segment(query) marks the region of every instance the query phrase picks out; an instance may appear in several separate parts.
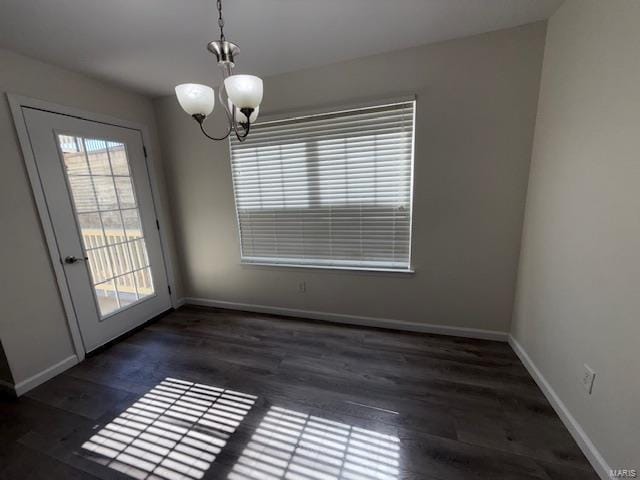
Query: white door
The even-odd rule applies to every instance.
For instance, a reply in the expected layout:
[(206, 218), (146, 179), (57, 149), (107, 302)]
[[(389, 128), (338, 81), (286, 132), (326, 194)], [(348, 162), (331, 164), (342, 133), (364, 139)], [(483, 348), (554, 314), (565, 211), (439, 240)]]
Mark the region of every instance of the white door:
[(88, 352), (169, 309), (171, 305), (158, 227), (140, 131), (24, 107), (23, 113), (54, 233), (60, 258), (52, 260), (62, 262), (85, 349)]

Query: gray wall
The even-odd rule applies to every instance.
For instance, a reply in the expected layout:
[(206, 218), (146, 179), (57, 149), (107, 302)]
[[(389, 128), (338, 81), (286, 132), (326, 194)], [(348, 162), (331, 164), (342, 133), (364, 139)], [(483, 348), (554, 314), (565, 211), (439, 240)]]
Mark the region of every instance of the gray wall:
[[(204, 139), (193, 120), (181, 111), (173, 96), (156, 100), (155, 104), (160, 132), (186, 296), (226, 301), (502, 331), (510, 330), (521, 230), (545, 34), (545, 22), (525, 26), (437, 44), (266, 78), (263, 114), (337, 105), (414, 93), (418, 96), (416, 135), (413, 264), (417, 273), (411, 275), (247, 266), (240, 265), (238, 240), (227, 142), (212, 143)], [(221, 114), (218, 110), (213, 130), (222, 131)], [(306, 281), (307, 293), (297, 293), (298, 282)]]
[[(640, 47), (640, 1), (569, 0), (549, 21), (527, 204), (513, 334), (608, 462), (612, 468), (640, 468), (640, 382), (638, 354), (640, 298), (638, 284), (640, 265), (640, 66), (638, 54)], [(597, 373), (592, 396), (587, 396), (580, 382), (585, 362)]]
[(157, 145), (153, 107), (150, 100), (78, 74), (0, 49), (0, 157), (2, 164), (2, 173), (0, 177), (0, 223), (2, 230), (0, 237), (0, 313), (0, 336), (16, 383), (23, 381), (74, 354), (65, 316), (24, 164), (5, 92), (14, 93), (141, 123), (150, 127), (153, 146)]
[(0, 389), (2, 386), (2, 381), (9, 384), (13, 384), (13, 379), (6, 355), (1, 341), (0, 342)]

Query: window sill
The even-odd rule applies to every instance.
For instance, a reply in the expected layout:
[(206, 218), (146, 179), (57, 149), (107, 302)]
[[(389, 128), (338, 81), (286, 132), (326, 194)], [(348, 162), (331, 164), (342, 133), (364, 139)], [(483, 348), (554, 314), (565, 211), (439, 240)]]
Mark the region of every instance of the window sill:
[(335, 270), (342, 271), (382, 273), (399, 274), (415, 274), (415, 270), (413, 268), (405, 269), (400, 269), (376, 267), (366, 267), (344, 266), (294, 264), (270, 262), (251, 262), (241, 261), (239, 265), (246, 266), (269, 267), (280, 267), (302, 269), (327, 270)]

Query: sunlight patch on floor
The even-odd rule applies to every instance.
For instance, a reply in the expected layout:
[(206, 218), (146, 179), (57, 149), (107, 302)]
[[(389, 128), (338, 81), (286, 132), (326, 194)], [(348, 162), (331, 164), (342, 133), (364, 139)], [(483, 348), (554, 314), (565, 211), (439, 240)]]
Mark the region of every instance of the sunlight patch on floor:
[(274, 406), (266, 414), (228, 476), (228, 480), (382, 480), (397, 480), (399, 476), (399, 461), (400, 443), (397, 437), (302, 413)]
[(95, 461), (139, 480), (197, 480), (202, 478), (253, 405), (257, 397), (239, 392), (167, 377), (82, 445), (86, 455)]

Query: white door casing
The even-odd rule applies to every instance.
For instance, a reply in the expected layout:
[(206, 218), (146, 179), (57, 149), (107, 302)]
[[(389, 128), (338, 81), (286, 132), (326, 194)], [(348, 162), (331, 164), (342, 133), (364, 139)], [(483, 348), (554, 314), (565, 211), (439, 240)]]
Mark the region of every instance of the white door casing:
[[(140, 130), (27, 107), (21, 98), (10, 99), (29, 174), (66, 310), (69, 317), (74, 342), (78, 351), (77, 329), (72, 325), (76, 320), (82, 338), (83, 352), (77, 352), (80, 360), (88, 352), (170, 308), (172, 304), (169, 288), (151, 183)], [(94, 200), (95, 208), (77, 195), (78, 185), (85, 186), (89, 184), (103, 201)], [(76, 257), (79, 261), (64, 263), (65, 257)], [(84, 155), (87, 161), (83, 166), (77, 160)], [(125, 188), (131, 179), (135, 192), (133, 196), (131, 187)], [(122, 219), (129, 225), (123, 230)], [(110, 182), (110, 191), (103, 188)], [(137, 224), (138, 211), (141, 223)], [(148, 250), (148, 262), (144, 254)], [(110, 161), (109, 156), (117, 157)]]

